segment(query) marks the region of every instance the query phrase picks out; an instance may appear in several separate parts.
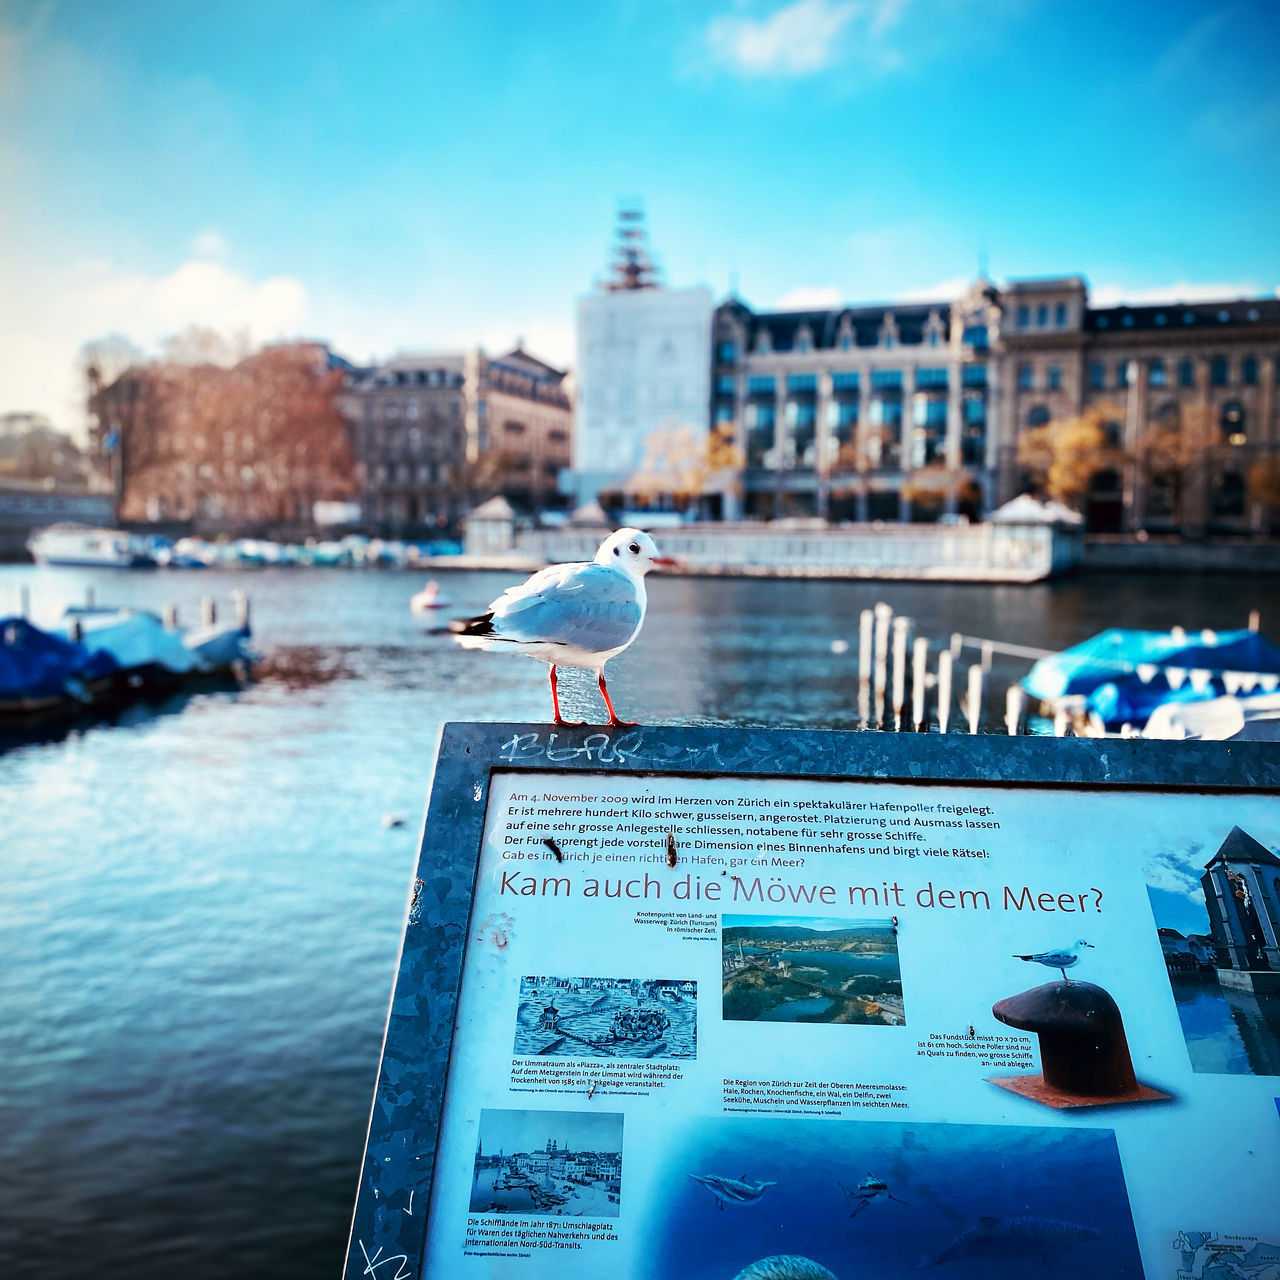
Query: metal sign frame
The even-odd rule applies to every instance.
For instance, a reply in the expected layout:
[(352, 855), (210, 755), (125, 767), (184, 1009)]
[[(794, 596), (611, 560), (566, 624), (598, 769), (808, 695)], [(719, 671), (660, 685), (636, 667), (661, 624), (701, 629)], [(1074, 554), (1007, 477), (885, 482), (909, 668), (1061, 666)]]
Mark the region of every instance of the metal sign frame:
[(1280, 792), (1280, 751), (1272, 744), (945, 735), (701, 727), (569, 728), (503, 723), (447, 724), (442, 729), (386, 1027), (346, 1261), (345, 1277), (405, 1280), (419, 1276), (430, 1227), (429, 1208), (458, 1001), (492, 778), (498, 772), (574, 773), (874, 781), (937, 785), (1215, 793)]

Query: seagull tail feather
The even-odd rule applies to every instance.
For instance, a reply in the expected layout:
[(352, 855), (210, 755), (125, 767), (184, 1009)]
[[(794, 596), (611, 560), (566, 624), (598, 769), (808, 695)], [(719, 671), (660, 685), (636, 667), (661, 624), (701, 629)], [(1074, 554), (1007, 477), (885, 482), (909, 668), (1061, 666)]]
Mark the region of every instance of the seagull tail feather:
[(487, 648), (495, 636), (493, 624), (493, 613), (489, 612), (469, 619), (454, 619), (449, 622), (448, 629), (463, 648)]

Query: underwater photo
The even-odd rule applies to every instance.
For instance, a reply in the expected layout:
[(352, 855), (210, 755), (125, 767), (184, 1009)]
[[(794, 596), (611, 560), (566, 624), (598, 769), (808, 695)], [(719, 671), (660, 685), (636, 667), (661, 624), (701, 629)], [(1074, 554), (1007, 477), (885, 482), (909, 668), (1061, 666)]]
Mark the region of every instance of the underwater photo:
[(1143, 1274), (1114, 1133), (1109, 1129), (718, 1118), (706, 1120), (674, 1135), (660, 1180), (668, 1192), (652, 1221), (651, 1280), (888, 1280), (934, 1270), (941, 1280), (1021, 1280), (1050, 1268), (1057, 1280), (1141, 1280)]

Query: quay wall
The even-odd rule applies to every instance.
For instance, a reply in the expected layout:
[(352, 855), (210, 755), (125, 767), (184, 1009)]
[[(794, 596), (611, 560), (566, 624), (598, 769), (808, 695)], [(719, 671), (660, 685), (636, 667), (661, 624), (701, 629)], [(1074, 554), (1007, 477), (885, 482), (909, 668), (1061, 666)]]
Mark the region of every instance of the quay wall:
[[(654, 531), (662, 552), (678, 561), (682, 572), (694, 575), (1030, 583), (1070, 570), (1080, 562), (1081, 540), (1076, 532), (1045, 525), (986, 524), (969, 526), (927, 525), (865, 525), (828, 528), (780, 528), (772, 525), (707, 524), (681, 526)], [(468, 526), (464, 564), (477, 567), (484, 563), (507, 566), (591, 559), (607, 529), (517, 529), (477, 520)]]
[(1146, 540), (1113, 536), (1091, 536), (1085, 541), (1081, 566), (1086, 572), (1280, 574), (1280, 541), (1224, 538), (1189, 541), (1150, 538)]

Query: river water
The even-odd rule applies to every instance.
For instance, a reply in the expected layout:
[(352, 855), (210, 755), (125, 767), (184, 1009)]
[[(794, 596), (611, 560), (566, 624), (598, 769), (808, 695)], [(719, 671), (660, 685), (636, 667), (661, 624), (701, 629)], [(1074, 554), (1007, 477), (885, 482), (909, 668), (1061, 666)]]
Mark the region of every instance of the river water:
[[(172, 600), (194, 622), (201, 596), (249, 592), (264, 675), (245, 690), (201, 692), (60, 737), (2, 744), (0, 778), (0, 1275), (77, 1277), (318, 1277), (340, 1272), (416, 843), (440, 725), (446, 720), (545, 720), (549, 710), (544, 667), (523, 658), (464, 652), (410, 616), (406, 603), (422, 580), (396, 571), (104, 572), (0, 567), (0, 614), (13, 609), (20, 584), (30, 587), (36, 619), (94, 591), (98, 602), (158, 608)], [(952, 631), (1058, 649), (1108, 626), (1236, 628), (1257, 607), (1274, 634), (1280, 623), (1280, 589), (1275, 578), (1095, 577), (1032, 587), (690, 579), (651, 579), (649, 620), (638, 642), (611, 667), (610, 687), (621, 715), (656, 722), (855, 728), (858, 611), (881, 599), (916, 620), (919, 633), (943, 641)], [(448, 573), (440, 581), (457, 613), (478, 612), (512, 578), (490, 573)], [(567, 715), (600, 715), (593, 687), (568, 675)], [(991, 682), (993, 707), (1027, 664), (997, 659)]]

